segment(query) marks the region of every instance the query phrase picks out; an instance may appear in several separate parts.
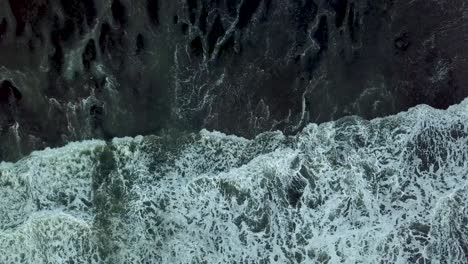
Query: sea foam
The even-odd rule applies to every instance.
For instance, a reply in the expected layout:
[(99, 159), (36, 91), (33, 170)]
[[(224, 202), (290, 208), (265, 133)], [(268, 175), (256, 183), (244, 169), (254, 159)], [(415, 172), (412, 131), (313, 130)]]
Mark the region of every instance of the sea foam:
[(0, 263), (283, 263), (468, 263), (468, 104), (466, 100), (446, 110), (438, 110), (422, 105), (397, 115), (368, 121), (357, 117), (349, 117), (319, 125), (311, 123), (295, 136), (286, 136), (279, 132), (264, 133), (251, 140), (204, 130), (197, 134), (170, 135), (115, 139), (111, 142), (96, 140), (72, 143), (62, 148), (39, 151), (17, 162), (0, 164)]

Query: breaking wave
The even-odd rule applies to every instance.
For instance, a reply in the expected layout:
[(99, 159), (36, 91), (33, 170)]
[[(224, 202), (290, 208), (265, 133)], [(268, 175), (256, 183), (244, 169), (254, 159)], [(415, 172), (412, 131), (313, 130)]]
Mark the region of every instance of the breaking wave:
[(0, 163), (0, 263), (276, 263), (467, 263), (468, 255), (468, 105), (466, 101), (442, 111), (421, 105), (398, 115), (367, 121), (354, 116), (319, 125), (310, 124), (295, 136), (286, 136), (279, 132), (264, 133), (251, 140), (204, 130), (197, 134), (169, 133), (161, 137), (152, 136), (116, 139), (111, 142), (96, 140), (73, 143), (61, 148), (35, 152), (17, 163)]

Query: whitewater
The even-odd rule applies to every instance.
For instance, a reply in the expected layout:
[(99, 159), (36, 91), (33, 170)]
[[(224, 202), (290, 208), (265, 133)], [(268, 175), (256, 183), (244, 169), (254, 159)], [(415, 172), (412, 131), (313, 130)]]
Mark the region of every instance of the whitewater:
[(295, 136), (287, 136), (279, 132), (263, 133), (251, 140), (204, 130), (198, 133), (169, 132), (159, 136), (143, 136), (115, 139), (111, 141), (93, 140), (71, 143), (61, 148), (37, 151), (17, 162), (0, 164), (0, 263), (188, 263), (282, 263), (468, 263), (468, 99), (443, 111), (421, 105), (393, 116), (369, 120), (353, 116), (321, 124), (310, 124)]

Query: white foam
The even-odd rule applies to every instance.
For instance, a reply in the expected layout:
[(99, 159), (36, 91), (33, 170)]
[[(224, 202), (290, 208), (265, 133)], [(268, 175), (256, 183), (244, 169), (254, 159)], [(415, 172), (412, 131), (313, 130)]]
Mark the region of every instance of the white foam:
[(62, 148), (37, 152), (16, 163), (1, 163), (0, 171), (0, 263), (32, 263), (64, 263), (72, 259), (76, 263), (221, 263), (422, 263), (465, 263), (468, 256), (468, 204), (468, 99), (446, 110), (438, 110), (425, 106), (419, 106), (397, 115), (368, 121), (353, 116), (319, 125), (311, 124), (296, 136), (287, 137), (278, 132), (262, 134), (251, 140), (204, 130), (195, 135), (114, 139), (111, 143), (91, 141), (70, 144)]

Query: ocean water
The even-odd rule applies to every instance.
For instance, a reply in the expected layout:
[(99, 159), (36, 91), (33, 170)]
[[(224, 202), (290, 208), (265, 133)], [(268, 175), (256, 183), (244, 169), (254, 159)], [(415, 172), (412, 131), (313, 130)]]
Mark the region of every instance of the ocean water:
[(115, 139), (110, 142), (95, 140), (71, 143), (64, 147), (35, 152), (15, 163), (0, 163), (0, 263), (214, 263), (468, 263), (468, 99), (443, 111), (422, 105), (396, 115), (367, 121), (357, 117), (349, 117), (319, 125), (310, 124), (295, 136), (286, 136), (279, 132), (263, 133), (251, 140), (204, 130), (196, 134), (169, 133), (165, 135)]

